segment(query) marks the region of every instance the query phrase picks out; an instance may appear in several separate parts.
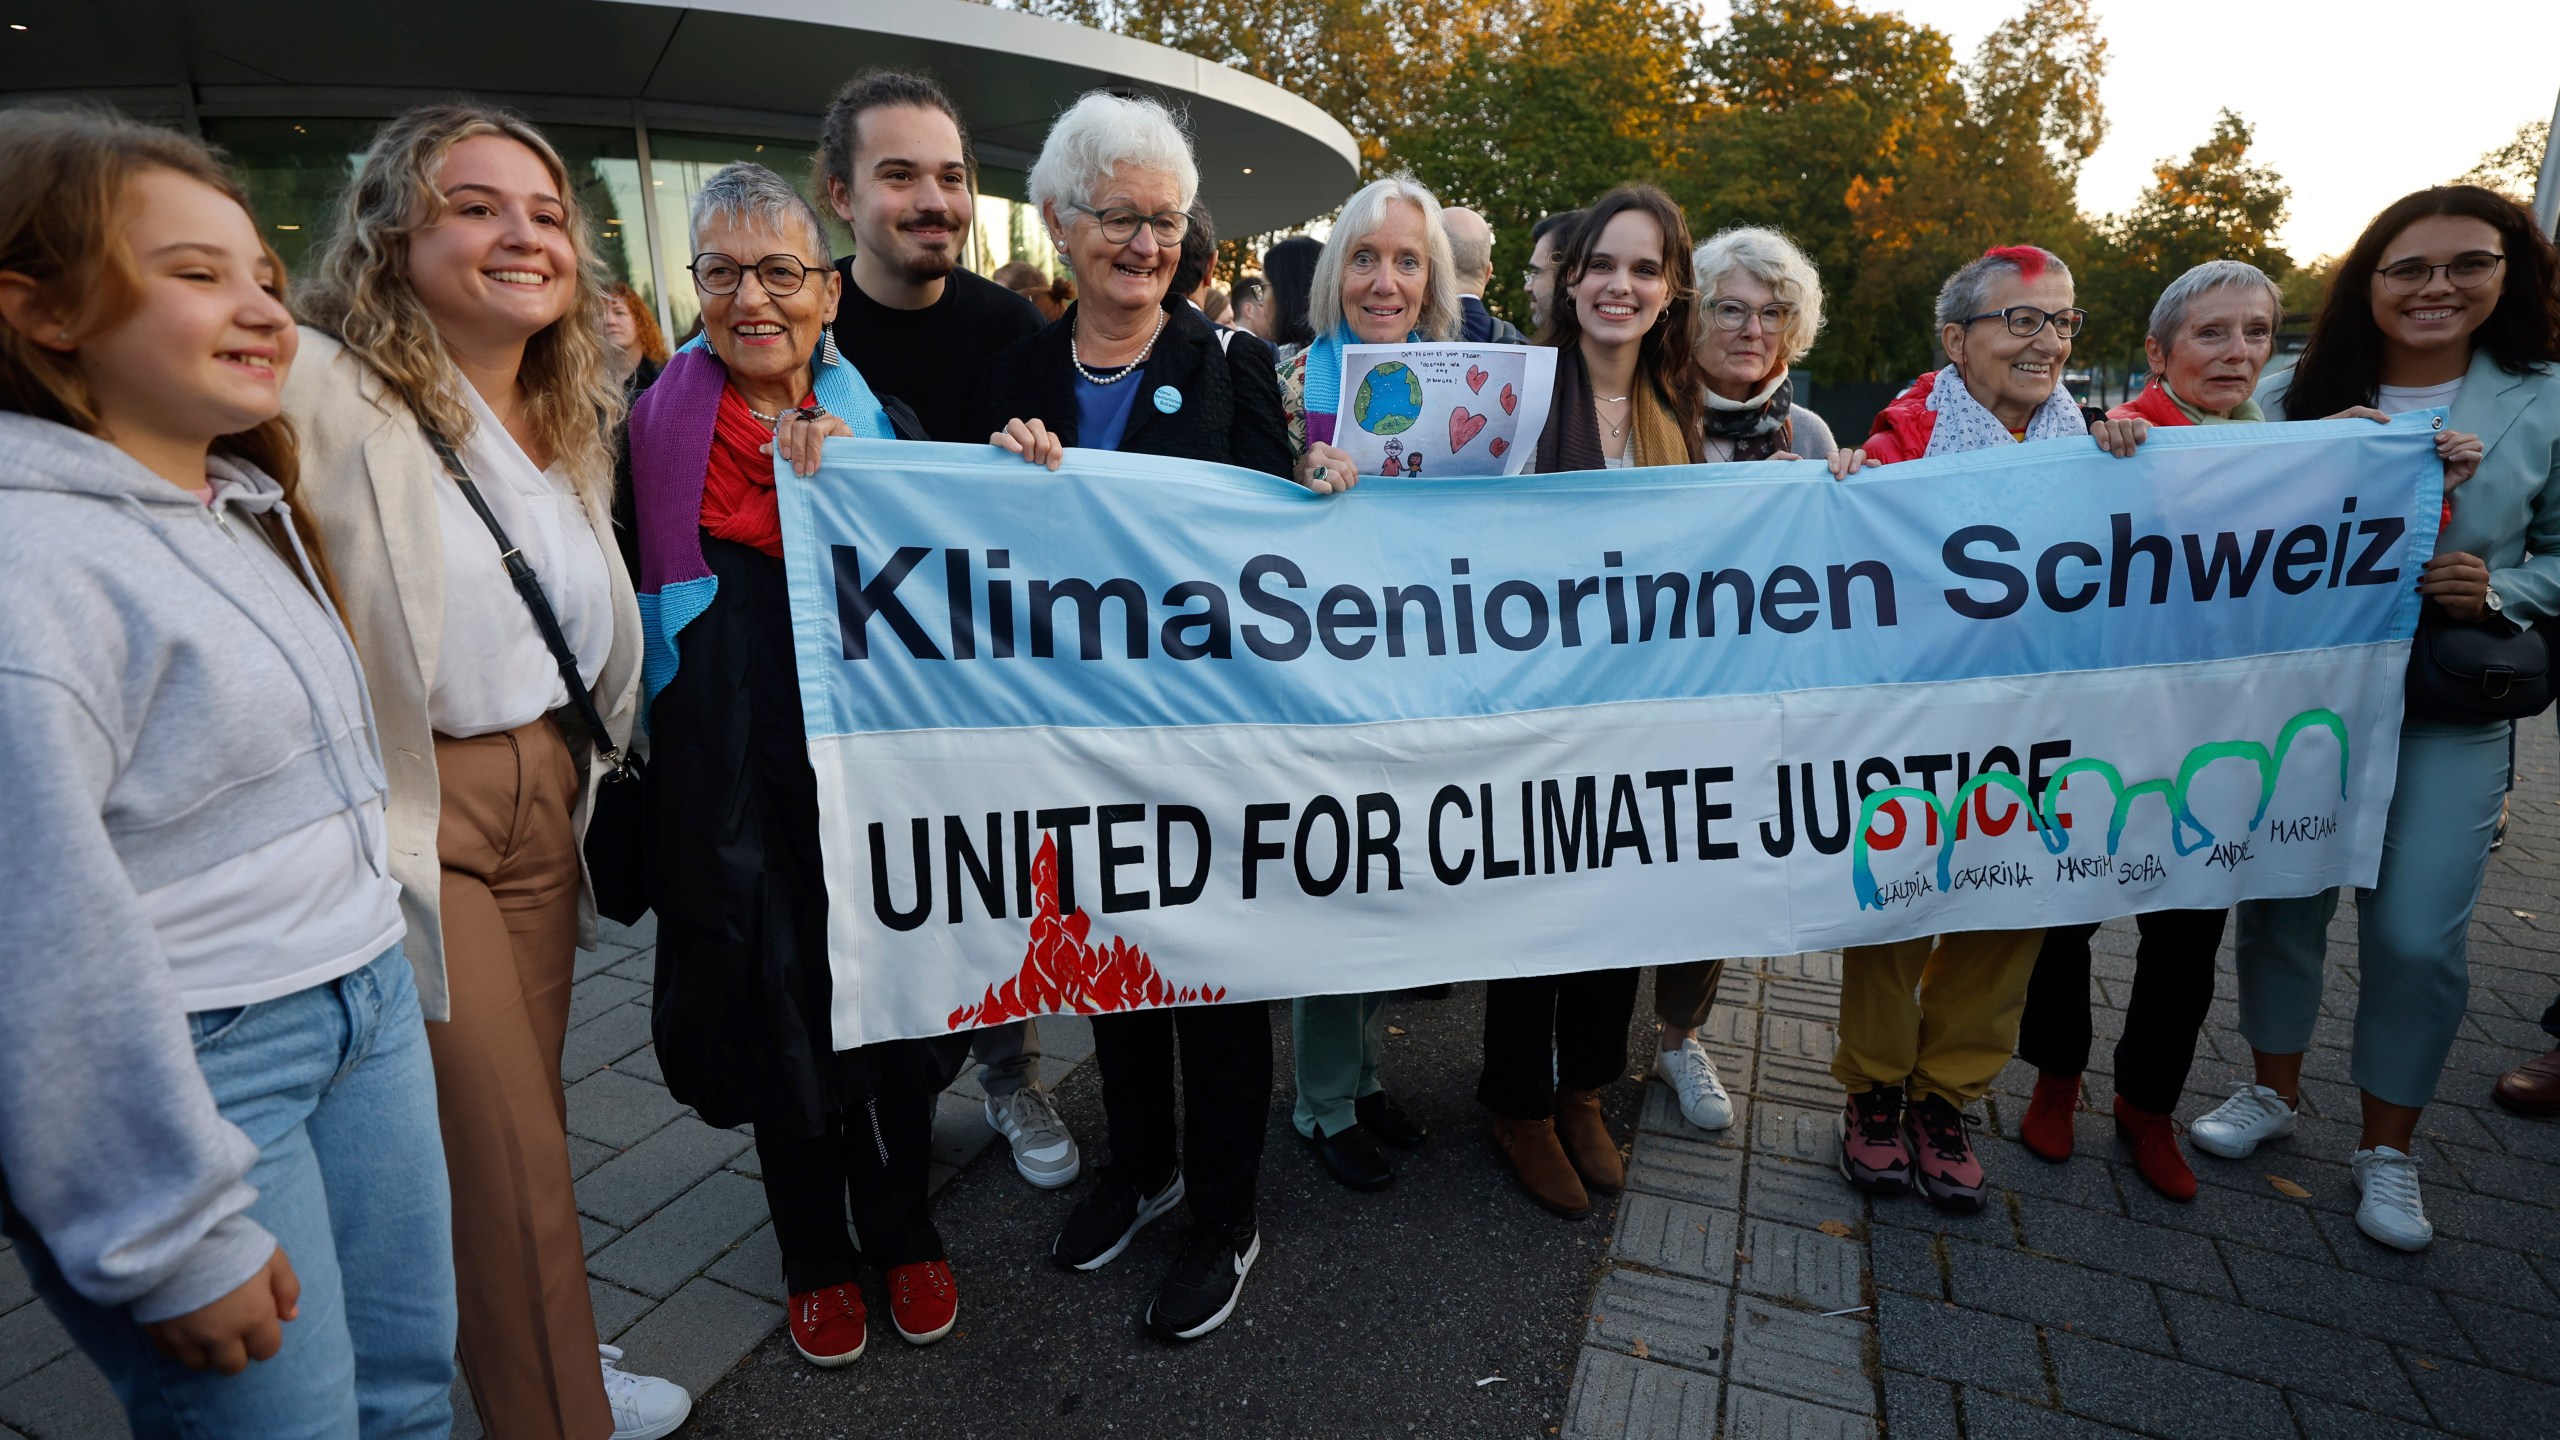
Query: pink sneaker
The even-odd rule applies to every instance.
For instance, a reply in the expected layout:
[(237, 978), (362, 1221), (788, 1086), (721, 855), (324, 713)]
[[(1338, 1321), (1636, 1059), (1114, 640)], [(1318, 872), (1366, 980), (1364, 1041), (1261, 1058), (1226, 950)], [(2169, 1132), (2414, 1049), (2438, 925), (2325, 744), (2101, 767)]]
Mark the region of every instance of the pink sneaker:
[(1986, 1176), (1966, 1134), (1968, 1117), (1944, 1098), (1926, 1094), (1911, 1103), (1903, 1117), (1903, 1130), (1916, 1161), (1914, 1168), (1916, 1188), (1935, 1205), (1961, 1214), (1980, 1210)]
[(1841, 1144), (1840, 1173), (1856, 1188), (1882, 1195), (1898, 1195), (1910, 1188), (1912, 1156), (1902, 1137), (1903, 1092), (1899, 1086), (1881, 1086), (1849, 1096), (1836, 1122)]

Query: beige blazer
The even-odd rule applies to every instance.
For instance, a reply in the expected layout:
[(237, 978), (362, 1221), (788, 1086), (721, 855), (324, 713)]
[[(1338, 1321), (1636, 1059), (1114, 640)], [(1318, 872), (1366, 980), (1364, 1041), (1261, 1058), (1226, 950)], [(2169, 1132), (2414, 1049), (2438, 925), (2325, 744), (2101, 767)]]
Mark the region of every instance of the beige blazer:
[[(306, 327), (285, 390), (285, 411), (297, 431), (301, 460), (297, 512), (323, 536), (375, 710), (390, 787), (387, 822), (393, 876), (401, 883), (408, 955), (428, 1020), (450, 1016), (440, 918), (439, 785), (428, 705), (442, 640), (444, 564), (436, 488), (443, 469), (414, 416), (373, 371), (332, 337)], [(641, 642), (635, 594), (613, 534), (609, 495), (591, 498), (584, 508), (608, 566), (615, 622), (613, 641), (591, 697), (618, 742), (630, 736), (637, 699)], [(572, 821), (582, 840), (602, 765), (581, 725), (562, 726), (583, 777)], [(581, 946), (594, 946), (596, 921), (591, 889), (581, 877), (578, 932)]]

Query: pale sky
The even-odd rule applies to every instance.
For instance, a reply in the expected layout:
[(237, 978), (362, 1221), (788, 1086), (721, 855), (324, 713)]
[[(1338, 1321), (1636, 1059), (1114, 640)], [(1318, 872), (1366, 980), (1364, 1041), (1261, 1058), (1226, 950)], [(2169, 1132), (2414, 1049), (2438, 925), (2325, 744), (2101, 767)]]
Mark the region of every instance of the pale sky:
[[(2091, 214), (2121, 212), (2151, 185), (2151, 168), (2162, 157), (2183, 156), (2209, 136), (2218, 109), (2232, 108), (2254, 126), (2256, 156), (2290, 182), (2293, 200), (2280, 240), (2299, 262), (2346, 250), (2369, 217), (2400, 195), (2459, 175), (2529, 121), (2550, 118), (2560, 93), (2560, 0), (2094, 0), (2110, 48), (2102, 96), (2109, 124), (2107, 139), (2083, 169), (2078, 199)], [(1896, 11), (1948, 34), (1963, 61), (1998, 22), (2024, 7), (2021, 0), (1870, 0), (1862, 8)]]

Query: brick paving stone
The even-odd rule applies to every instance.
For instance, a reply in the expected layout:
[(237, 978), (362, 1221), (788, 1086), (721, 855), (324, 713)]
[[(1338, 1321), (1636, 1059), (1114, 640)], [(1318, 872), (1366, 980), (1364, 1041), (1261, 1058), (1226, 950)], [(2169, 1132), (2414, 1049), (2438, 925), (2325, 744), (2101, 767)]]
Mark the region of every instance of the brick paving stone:
[(2165, 1291), (2160, 1297), (2182, 1356), (2189, 1361), (2367, 1409), (2423, 1421), (2427, 1415), (2387, 1347), (2378, 1341), (2197, 1296)]
[(1579, 1353), (1561, 1440), (1688, 1440), (1713, 1433), (1717, 1414), (1718, 1382), (1711, 1377), (1585, 1345)]
[(1795, 1398), (1737, 1387), (1726, 1389), (1724, 1437), (1728, 1440), (1870, 1440), (1877, 1433), (1875, 1420), (1868, 1414), (1847, 1412)]
[[(2321, 1215), (2319, 1225), (2342, 1264), (2359, 1273), (2560, 1316), (2560, 1302), (2522, 1254), (2440, 1235), (2425, 1251), (2411, 1254), (2379, 1245), (2357, 1230), (2351, 1217)], [(2539, 1237), (2531, 1234), (2511, 1237), (2520, 1243), (2552, 1240), (2555, 1231), (2548, 1225)], [(2427, 1198), (2431, 1203), (2440, 1192), (2430, 1192)]]
[(1786, 1102), (1816, 1109), (1839, 1110), (1844, 1097), (1843, 1088), (1830, 1072), (1827, 1060), (1780, 1053), (1764, 1053), (1758, 1058), (1754, 1089), (1761, 1098)]
[(2150, 1287), (2140, 1282), (2022, 1252), (2003, 1250), (1948, 1240), (1943, 1242), (1953, 1302), (1966, 1308), (1987, 1310), (2147, 1349), (2168, 1353), (2172, 1346)]
[(30, 1301), (0, 1316), (0, 1386), (11, 1385), (71, 1351), (74, 1344), (47, 1307)]
[(579, 1221), (584, 1255), (591, 1257), (599, 1250), (620, 1237), (621, 1230), (589, 1216), (581, 1215)]
[(2490, 1366), (2560, 1383), (2560, 1321), (2549, 1315), (2524, 1312), (2463, 1297), (2447, 1297), (2446, 1303), (2482, 1359)]
[(781, 1253), (770, 1223), (760, 1227), (721, 1256), (704, 1274), (731, 1287), (778, 1304), (786, 1304), (788, 1296), (783, 1275)]
[[(1995, 1186), (1986, 1193), (1986, 1204), (1977, 1211), (1960, 1214), (1942, 1210), (1913, 1195), (1876, 1199), (1870, 1208), (1874, 1225), (1900, 1228), (1959, 1237), (1983, 1244), (2014, 1248), (2019, 1244), (2014, 1209), (2018, 1200)], [(1845, 1182), (1840, 1182), (1843, 1192), (1848, 1191)]]
[[(2036, 1156), (2012, 1138), (1977, 1137), (1977, 1153), (1991, 1185), (2043, 1200), (2055, 1200), (2087, 1209), (2121, 1215), (2124, 1208), (2113, 1168), (2098, 1154), (2081, 1153), (2058, 1165)], [(2003, 1106), (2004, 1122), (2014, 1125), (2016, 1116), (2024, 1113), (2022, 1102), (2012, 1110)]]
[(1877, 1287), (1896, 1289), (1934, 1300), (1945, 1300), (1947, 1279), (1942, 1267), (1941, 1238), (1930, 1232), (1877, 1225), (1868, 1231), (1868, 1252), (1873, 1281)]
[(573, 1179), (583, 1178), (586, 1174), (615, 1156), (618, 1150), (571, 1134), (567, 1141)]
[(2134, 1432), (2075, 1416), (2063, 1414), (1982, 1391), (1967, 1390), (1963, 1399), (1967, 1440), (2131, 1440)]
[(2307, 1208), (2341, 1214), (2352, 1214), (2358, 1201), (2348, 1164), (2288, 1151), (2271, 1144), (2244, 1161), (2225, 1161), (2188, 1149), (2190, 1167), (2201, 1185), (2218, 1190), (2235, 1190), (2254, 1197), (2275, 1193), (2270, 1176), (2284, 1179), (2310, 1192), (2308, 1198), (2293, 1197)]
[(698, 1395), (720, 1379), (781, 1323), (784, 1317), (781, 1307), (705, 1279), (695, 1279), (630, 1327), (616, 1342), (625, 1352), (623, 1367), (631, 1372), (668, 1378)]
[(1897, 1440), (1961, 1440), (1953, 1385), (1901, 1372), (1888, 1372), (1883, 1379), (1884, 1409), (1879, 1421), (1881, 1432)]
[(591, 1300), (599, 1341), (609, 1343), (658, 1303), (652, 1298), (630, 1292), (608, 1282), (590, 1277), (589, 1285)]
[(1824, 1317), (1760, 1297), (1744, 1295), (1735, 1304), (1733, 1352), (1726, 1372), (1730, 1383), (1870, 1415), (1877, 1402), (1864, 1365), (1869, 1328), (1856, 1317)]
[(607, 975), (594, 975), (573, 985), (568, 1019), (572, 1029), (616, 1006), (647, 998), (651, 987), (644, 983)]
[(1792, 1162), (1759, 1153), (1748, 1160), (1746, 1190), (1751, 1214), (1817, 1227), (1830, 1219), (1856, 1224), (1866, 1207), (1864, 1199), (1834, 1170)]
[(624, 1004), (608, 1010), (570, 1031), (563, 1050), (562, 1071), (564, 1082), (573, 1083), (651, 1043), (651, 1013), (643, 1004)]
[(2560, 1409), (2560, 1385), (2514, 1376), (2451, 1360), (2432, 1361), (2433, 1368), (2413, 1366), (2410, 1379), (2439, 1422), (2448, 1430), (2486, 1440), (2550, 1440)]
[[(2545, 1203), (2560, 1192), (2560, 1165), (2513, 1155), (2450, 1147), (2440, 1152), (2450, 1159), (2466, 1187), (2476, 1192), (2516, 1200)], [(2531, 1057), (2518, 1051), (2502, 1070)]]
[(2061, 1259), (2180, 1288), (2224, 1296), (2232, 1295), (2232, 1286), (2210, 1240), (2204, 1237), (2123, 1219), (2117, 1215), (2040, 1199), (2021, 1201), (2020, 1218), (2027, 1248)]
[[(2120, 1190), (2127, 1214), (2137, 1223), (2162, 1226), (2232, 1240), (2259, 1248), (2324, 1261), (2331, 1257), (2331, 1249), (2317, 1222), (2321, 1215), (2303, 1202), (2278, 1194), (2270, 1187), (2263, 1193), (2216, 1189), (2197, 1201), (2175, 1202), (2160, 1196), (2137, 1178), (2129, 1176)], [(2431, 1215), (2435, 1197), (2429, 1196)]]
[(763, 1186), (757, 1181), (723, 1171), (715, 1172), (590, 1258), (590, 1274), (660, 1300), (680, 1290), (685, 1281), (706, 1269), (734, 1243), (768, 1219)]
[(1727, 1087), (1733, 1110), (1733, 1122), (1719, 1131), (1703, 1131), (1686, 1119), (1669, 1087), (1658, 1082), (1644, 1085), (1637, 1124), (1639, 1131), (1667, 1135), (1709, 1144), (1739, 1145), (1750, 1124), (1753, 1102), (1751, 1097), (1739, 1089), (1734, 1078), (1719, 1065), (1719, 1078)]
[(1732, 1209), (1738, 1201), (1743, 1173), (1742, 1153), (1736, 1148), (1657, 1135), (1636, 1148), (1626, 1181), (1628, 1190), (1642, 1190), (1712, 1206)]
[(1724, 1357), (1728, 1289), (1696, 1280), (1615, 1268), (1604, 1276), (1593, 1298), (1585, 1336), (1585, 1345), (1630, 1352), (1644, 1358), (1712, 1374), (1720, 1367)]
[(2258, 1440), (2283, 1433), (2291, 1418), (2280, 1393), (2272, 1387), (2135, 1350), (2049, 1330), (2046, 1335), (2063, 1404), (2073, 1413), (2178, 1440)]
[(2226, 1262), (2238, 1285), (2240, 1302), (2250, 1307), (2426, 1349), (2435, 1354), (2469, 1358), (2472, 1351), (2439, 1297), (2433, 1291), (2233, 1245), (2223, 1246)]
[(618, 1149), (626, 1149), (659, 1130), (684, 1110), (663, 1087), (609, 1069), (591, 1075), (566, 1089), (569, 1133)]
[(1734, 1212), (1644, 1193), (1630, 1193), (1621, 1202), (1611, 1254), (1622, 1261), (1720, 1284), (1733, 1283), (1739, 1219)]
[(1763, 1102), (1752, 1128), (1753, 1149), (1759, 1152), (1830, 1168), (1838, 1166), (1840, 1151), (1834, 1111)]
[(602, 1165), (578, 1183), (577, 1192), (581, 1211), (620, 1226), (634, 1225), (751, 1146), (749, 1137), (709, 1126), (686, 1115)]
[(1889, 1366), (2043, 1401), (2049, 1393), (2035, 1327), (2026, 1321), (1890, 1292), (1878, 1296), (1878, 1337)]
[(130, 1433), (121, 1406), (102, 1374), (83, 1356), (67, 1354), (0, 1390), (0, 1422), (20, 1429), (34, 1440), (52, 1440), (56, 1437), (75, 1437), (79, 1440), (129, 1440)]
[(611, 1067), (618, 1073), (629, 1075), (660, 1085), (665, 1083), (662, 1069), (652, 1046), (615, 1060)]
[(2415, 1425), (2295, 1392), (2288, 1392), (2286, 1397), (2305, 1440), (2434, 1440), (2443, 1433), (2430, 1426)]
[(1835, 983), (1815, 982), (1780, 977), (1767, 980), (1763, 988), (1763, 1007), (1769, 1015), (1804, 1020), (1833, 1033), (1831, 1042), (1821, 1046), (1821, 1058), (1827, 1059), (1836, 1045), (1839, 986)]
[(1754, 1217), (1743, 1224), (1741, 1248), (1751, 1259), (1736, 1266), (1742, 1288), (1752, 1293), (1799, 1302), (1821, 1312), (1857, 1305), (1864, 1301), (1865, 1247), (1857, 1241)]

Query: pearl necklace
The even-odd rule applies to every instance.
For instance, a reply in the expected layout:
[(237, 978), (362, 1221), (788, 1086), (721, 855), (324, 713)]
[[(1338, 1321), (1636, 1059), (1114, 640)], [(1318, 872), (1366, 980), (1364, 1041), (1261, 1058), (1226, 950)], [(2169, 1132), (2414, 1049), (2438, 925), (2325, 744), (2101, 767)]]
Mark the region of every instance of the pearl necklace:
[(1169, 312), (1159, 308), (1156, 326), (1139, 354), (1107, 377), (1082, 364), (1075, 330), (1071, 328), (1070, 341), (1071, 363), (1079, 375), (1094, 386), (1108, 386), (1126, 379), (1148, 358), (1169, 317)]

